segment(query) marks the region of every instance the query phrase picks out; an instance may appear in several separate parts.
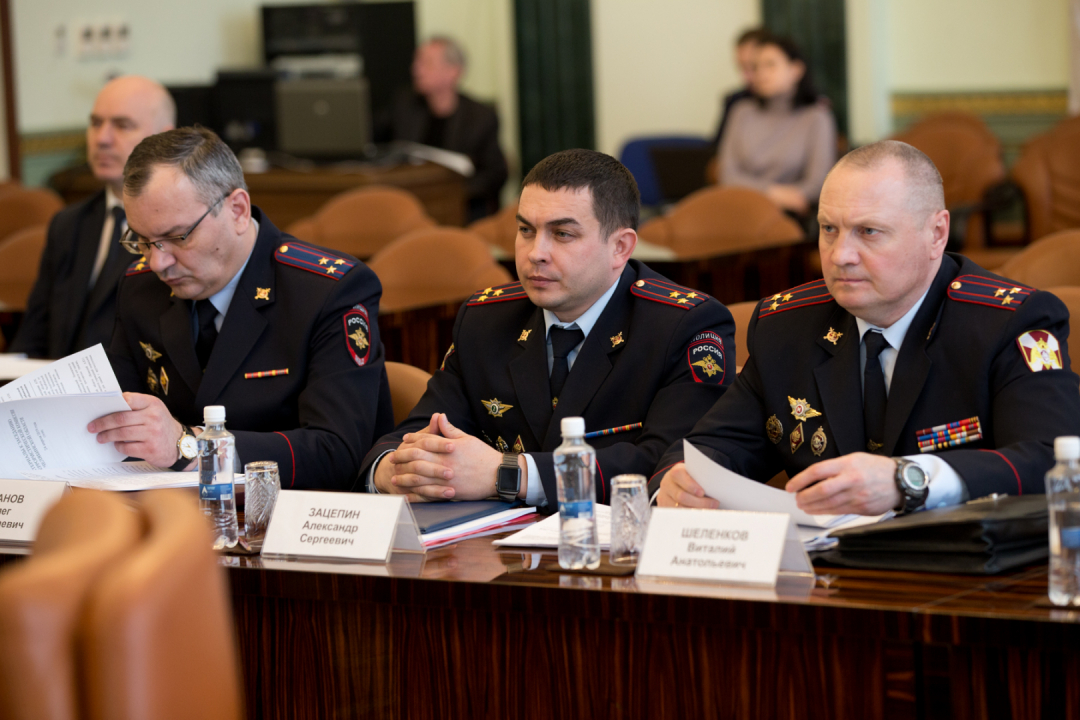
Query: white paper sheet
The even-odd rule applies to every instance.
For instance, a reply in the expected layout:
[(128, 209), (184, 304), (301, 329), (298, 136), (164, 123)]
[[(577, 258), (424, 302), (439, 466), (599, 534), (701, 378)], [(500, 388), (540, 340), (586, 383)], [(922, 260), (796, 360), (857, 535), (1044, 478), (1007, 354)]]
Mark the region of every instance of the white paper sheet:
[[(174, 472), (154, 466), (146, 462), (129, 462), (37, 472), (23, 473), (24, 477), (33, 480), (67, 482), (73, 487), (101, 490), (126, 492), (156, 489), (198, 487), (198, 471)], [(234, 482), (242, 484), (245, 476), (239, 473), (234, 476)]]
[[(531, 547), (540, 548), (557, 548), (559, 544), (559, 514), (554, 514), (543, 520), (505, 538), (494, 540), (493, 544), (497, 546)], [(597, 526), (601, 549), (610, 549), (611, 506), (595, 504)]]
[(110, 393), (121, 394), (121, 389), (101, 344), (47, 364), (0, 388), (0, 402), (31, 398), (64, 395), (84, 395)]

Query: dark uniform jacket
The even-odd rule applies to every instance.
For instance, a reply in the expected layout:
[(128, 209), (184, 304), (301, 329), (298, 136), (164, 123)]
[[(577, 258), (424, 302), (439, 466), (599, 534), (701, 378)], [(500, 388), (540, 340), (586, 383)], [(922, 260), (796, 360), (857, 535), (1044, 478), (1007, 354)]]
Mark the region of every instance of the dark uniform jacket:
[(276, 460), (283, 488), (353, 490), (361, 461), (375, 439), (393, 428), (392, 413), (377, 322), (381, 285), (373, 273), (355, 258), (304, 243), (278, 230), (256, 207), (252, 214), (260, 223), (256, 243), (230, 304), (204, 374), (195, 355), (190, 302), (179, 299), (141, 261), (132, 265), (120, 286), (118, 317), (109, 356), (123, 390), (156, 394), (182, 424), (201, 425), (205, 405), (225, 405), (227, 429), (235, 435), (240, 461)]
[[(474, 164), (475, 174), (468, 179), (467, 190), (470, 206), (470, 220), (493, 212), (499, 208), (499, 194), (508, 176), (508, 166), (499, 145), (499, 126), (497, 114), (493, 108), (459, 92), (459, 103), (455, 112), (446, 119), (444, 135), (439, 147), (467, 155)], [(425, 143), (432, 115), (424, 97), (411, 90), (396, 95), (388, 113), (381, 118), (378, 139)]]
[(629, 261), (615, 291), (581, 347), (553, 412), (550, 388), (543, 310), (531, 303), (519, 283), (488, 289), (464, 303), (457, 317), (453, 342), (441, 369), (430, 379), (427, 390), (409, 417), (391, 434), (382, 438), (365, 460), (365, 474), (380, 455), (398, 446), (404, 434), (425, 428), (434, 412), (445, 412), (453, 425), (505, 452), (525, 452), (535, 458), (549, 505), (556, 505), (557, 491), (551, 452), (561, 443), (561, 418), (582, 415), (588, 433), (643, 422), (643, 428), (586, 440), (598, 451), (597, 501), (610, 503), (610, 478), (623, 473), (649, 474), (663, 450), (690, 428), (724, 391), (734, 371), (733, 322), (729, 311), (715, 299), (673, 284), (638, 261)]
[[(122, 250), (107, 259), (92, 291), (89, 283), (106, 216), (106, 203), (104, 190), (87, 199), (63, 209), (51, 220), (37, 278), (28, 300), (27, 309), (10, 350), (34, 357), (60, 358), (99, 343), (108, 348), (115, 319), (116, 287), (130, 262), (130, 256)], [(79, 330), (84, 311), (86, 318), (81, 336)]]
[[(1069, 332), (1067, 308), (1053, 295), (1019, 285), (985, 270), (962, 256), (947, 254), (899, 349), (888, 395), (884, 445), (878, 452), (888, 456), (919, 455), (922, 431), (974, 418), (982, 438), (940, 438), (957, 444), (923, 448), (940, 456), (959, 474), (972, 499), (995, 493), (1019, 494), (1044, 492), (1043, 474), (1053, 465), (1053, 440), (1057, 435), (1080, 435), (1080, 380), (1071, 370), (1065, 345)], [(855, 317), (835, 303), (822, 280), (761, 300), (748, 329), (749, 360), (731, 388), (687, 436), (689, 441), (717, 462), (745, 476), (765, 482), (782, 469), (792, 476), (818, 461), (865, 450), (860, 361), (860, 337)], [(681, 441), (666, 452), (650, 485), (654, 491), (668, 468), (683, 458)]]

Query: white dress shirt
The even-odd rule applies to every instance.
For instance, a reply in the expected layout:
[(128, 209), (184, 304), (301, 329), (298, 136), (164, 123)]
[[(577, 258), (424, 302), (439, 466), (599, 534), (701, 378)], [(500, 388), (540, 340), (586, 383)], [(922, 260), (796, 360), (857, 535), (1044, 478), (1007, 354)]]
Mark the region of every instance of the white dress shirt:
[[(919, 465), (927, 474), (930, 481), (926, 509), (959, 504), (968, 500), (968, 492), (958, 473), (941, 457), (931, 454), (904, 456)], [(889, 346), (882, 350), (879, 357), (885, 380), (887, 396), (889, 391), (899, 350), (914, 318), (926, 298), (925, 292), (907, 313), (887, 328), (881, 328), (857, 317), (856, 321), (860, 335), (860, 383), (864, 382), (866, 358), (865, 343), (862, 342), (867, 332), (874, 330), (881, 332)]]
[[(208, 298), (211, 303), (218, 312), (214, 320), (216, 329), (220, 332), (225, 317), (238, 284), (251, 257), (250, 251), (248, 256), (243, 265), (224, 288)], [(196, 315), (192, 312), (193, 336), (198, 336), (198, 320)], [(258, 221), (253, 218), (251, 220), (255, 227), (256, 238), (258, 236), (259, 228)]]

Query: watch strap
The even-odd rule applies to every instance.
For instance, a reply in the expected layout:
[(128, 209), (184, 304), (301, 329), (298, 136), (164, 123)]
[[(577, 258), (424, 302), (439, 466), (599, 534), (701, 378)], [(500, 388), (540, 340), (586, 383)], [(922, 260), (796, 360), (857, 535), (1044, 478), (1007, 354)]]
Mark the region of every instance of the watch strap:
[(172, 471), (182, 471), (196, 458), (186, 458), (181, 451), (180, 444), (185, 436), (194, 436), (191, 428), (185, 425), (181, 424), (182, 432), (176, 444), (178, 457), (177, 461), (168, 468)]
[(518, 455), (513, 453), (504, 453), (497, 471), (496, 480), (496, 493), (501, 501), (513, 503), (517, 501), (521, 483), (521, 471), (518, 462)]
[(904, 475), (905, 469), (909, 466), (913, 466), (919, 469), (927, 479), (925, 470), (915, 462), (902, 458), (894, 458), (896, 462), (896, 469), (895, 480), (902, 497), (901, 503), (896, 512), (901, 515), (910, 513), (920, 509), (924, 506), (929, 494), (929, 484), (925, 484), (921, 492), (913, 491), (905, 481)]

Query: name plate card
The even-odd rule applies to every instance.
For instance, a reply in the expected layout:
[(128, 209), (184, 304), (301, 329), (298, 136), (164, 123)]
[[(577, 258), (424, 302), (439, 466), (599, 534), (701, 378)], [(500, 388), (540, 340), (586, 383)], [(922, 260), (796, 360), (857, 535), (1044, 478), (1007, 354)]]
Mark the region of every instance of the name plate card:
[(264, 555), (303, 557), (320, 557), (381, 562), (388, 562), (392, 551), (425, 553), (417, 524), (407, 501), (403, 496), (309, 491), (281, 490), (261, 549)]
[(814, 573), (789, 514), (774, 513), (676, 508), (653, 508), (645, 542), (636, 572), (639, 577), (661, 578), (771, 587), (776, 585), (779, 572)]
[(69, 491), (68, 483), (59, 482), (3, 479), (0, 483), (0, 543), (11, 545), (29, 545), (33, 543), (42, 520), (47, 511)]

